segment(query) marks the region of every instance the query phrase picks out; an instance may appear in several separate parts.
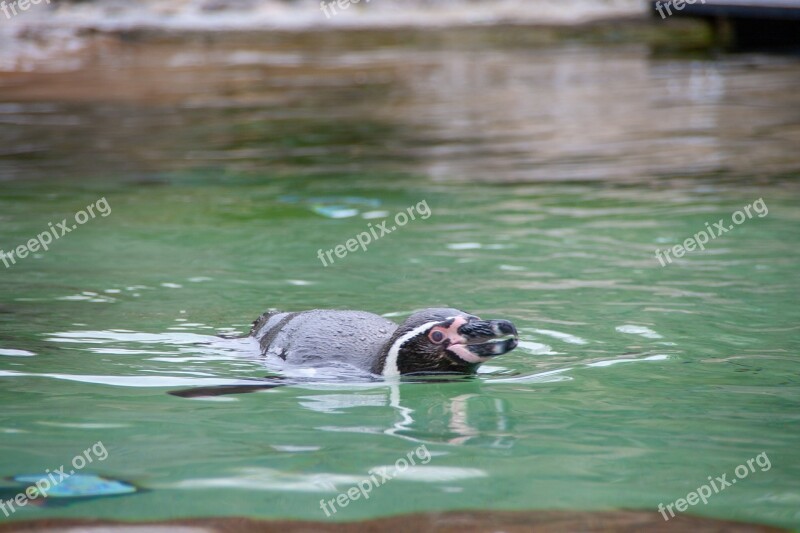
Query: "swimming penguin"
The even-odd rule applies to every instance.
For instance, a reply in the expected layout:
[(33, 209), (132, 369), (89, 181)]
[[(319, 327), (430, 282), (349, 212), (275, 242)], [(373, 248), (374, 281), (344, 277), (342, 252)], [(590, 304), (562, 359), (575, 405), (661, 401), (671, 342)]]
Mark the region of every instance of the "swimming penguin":
[(413, 313), (401, 326), (376, 314), (360, 311), (330, 310), (314, 310), (290, 313), (277, 311), (267, 312), (254, 322), (250, 334), (259, 341), (262, 353), (268, 357), (278, 357), (290, 364), (308, 367), (324, 366), (331, 363), (346, 363), (361, 370), (386, 377), (418, 373), (473, 373), (481, 363), (512, 350), (519, 344), (515, 326), (507, 320), (482, 320), (478, 317), (453, 308), (433, 308)]

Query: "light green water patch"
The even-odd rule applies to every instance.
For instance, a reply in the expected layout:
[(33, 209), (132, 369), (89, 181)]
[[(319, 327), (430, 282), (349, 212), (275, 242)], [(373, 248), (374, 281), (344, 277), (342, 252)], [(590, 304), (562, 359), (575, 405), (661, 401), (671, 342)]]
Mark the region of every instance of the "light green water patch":
[[(652, 508), (670, 502), (764, 451), (773, 468), (756, 472), (695, 511), (706, 516), (794, 524), (797, 422), (795, 253), (785, 248), (796, 232), (796, 198), (759, 188), (770, 209), (768, 217), (751, 219), (699, 252), (663, 268), (652, 254), (750, 202), (755, 191), (714, 188), (692, 195), (680, 189), (644, 193), (627, 188), (557, 185), (493, 187), (430, 186), (405, 194), (373, 184), (350, 194), (365, 201), (350, 218), (330, 218), (314, 211), (327, 187), (324, 180), (305, 180), (303, 188), (286, 183), (224, 187), (181, 183), (161, 187), (157, 195), (122, 187), (107, 196), (113, 214), (87, 223), (43, 254), (5, 270), (3, 348), (30, 351), (33, 357), (1, 357), (3, 398), (4, 470), (9, 475), (55, 468), (101, 438), (110, 456), (92, 471), (152, 489), (134, 496), (17, 513), (14, 518), (57, 515), (137, 518), (215, 514), (323, 519), (320, 503), (424, 444), (433, 458), (335, 515), (343, 519), (422, 510), (463, 508), (548, 509)], [(227, 383), (267, 375), (252, 346), (212, 336), (241, 331), (265, 308), (353, 307), (401, 317), (416, 308), (442, 302), (485, 316), (511, 318), (521, 332), (522, 344), (469, 383), (289, 387), (248, 395), (194, 401), (166, 395), (167, 390)], [(364, 231), (376, 206), (393, 214), (425, 198), (433, 213), (324, 268), (315, 254)], [(46, 198), (37, 196), (3, 211), (20, 222), (7, 241), (20, 242), (47, 221)], [(77, 191), (63, 205), (81, 207), (91, 197)], [(330, 202), (359, 205), (350, 198), (328, 194)]]
[[(0, 477), (28, 476), (57, 468), (102, 439), (109, 456), (81, 472), (131, 483), (142, 490), (134, 494), (19, 510), (10, 519), (56, 517), (137, 519), (221, 515), (326, 519), (321, 504), (424, 445), (431, 456), (332, 516), (340, 520), (440, 509), (655, 509), (672, 502), (764, 452), (770, 461), (690, 511), (705, 516), (798, 527), (798, 248), (796, 90), (797, 65), (790, 60), (749, 57), (699, 63), (652, 60), (645, 49), (568, 46), (525, 51), (392, 48), (339, 56), (328, 50), (294, 70), (278, 72), (270, 65), (162, 69), (163, 48), (150, 49), (162, 78), (142, 78), (159, 98), (144, 90), (125, 105), (53, 100), (44, 111), (19, 97), (3, 116), (19, 125), (0, 131), (7, 151), (0, 161), (0, 246), (9, 251), (104, 196), (112, 213), (89, 220), (39, 252), (0, 272)], [(472, 379), (454, 382), (305, 384), (210, 399), (186, 399), (166, 394), (174, 389), (239, 383), (271, 374), (249, 341), (216, 337), (245, 331), (265, 309), (347, 308), (368, 310), (400, 321), (417, 308), (444, 304), (516, 323), (522, 343)], [(662, 268), (654, 251), (674, 246), (761, 198), (769, 209)], [(323, 267), (319, 254), (425, 201), (431, 216), (418, 218)], [(127, 50), (128, 66), (104, 61), (73, 76), (137, 72), (141, 51)], [(171, 101), (159, 90), (196, 84), (194, 97)], [(286, 129), (287, 113), (300, 121)], [(204, 51), (186, 46), (191, 59)]]

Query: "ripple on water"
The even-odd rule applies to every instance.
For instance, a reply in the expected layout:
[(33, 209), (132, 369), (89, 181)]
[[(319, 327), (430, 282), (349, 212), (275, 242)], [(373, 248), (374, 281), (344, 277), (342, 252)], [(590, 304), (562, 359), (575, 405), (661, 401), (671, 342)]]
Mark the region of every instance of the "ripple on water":
[(542, 335), (549, 336), (570, 344), (583, 345), (588, 344), (588, 341), (584, 339), (574, 335), (566, 333), (553, 330), (534, 329), (533, 331)]
[(4, 370), (0, 370), (0, 377), (35, 377), (102, 385), (139, 388), (160, 387), (190, 387), (232, 385), (253, 385), (254, 380), (215, 378), (187, 378), (171, 376), (114, 376), (47, 373), (30, 373)]
[(648, 327), (633, 325), (622, 325), (615, 328), (617, 332), (641, 336), (650, 339), (659, 339), (664, 338), (659, 334)]
[(36, 354), (27, 350), (11, 349), (0, 348), (0, 356), (19, 357), (26, 357), (35, 356)]
[[(70, 374), (65, 372), (36, 373), (11, 370), (0, 370), (0, 377), (8, 378), (21, 377), (34, 377), (121, 387), (191, 387), (254, 384), (248, 377), (255, 371), (257, 377), (263, 377), (265, 370), (260, 360), (260, 351), (256, 342), (250, 338), (221, 338), (216, 336), (185, 332), (147, 333), (117, 329), (113, 330), (95, 330), (63, 331), (51, 333), (45, 337), (48, 342), (69, 344), (82, 349), (89, 354), (143, 359), (160, 365), (136, 365), (136, 372), (158, 374), (154, 375), (102, 375), (87, 372)], [(103, 371), (113, 371), (120, 367), (103, 364)], [(210, 327), (199, 323), (194, 323), (195, 328), (206, 328)], [(35, 354), (19, 350), (23, 356)], [(11, 350), (9, 355), (15, 354), (18, 350)]]
[(327, 473), (296, 473), (267, 468), (254, 468), (238, 468), (233, 475), (214, 477), (186, 479), (177, 482), (161, 485), (157, 488), (201, 490), (211, 488), (217, 489), (221, 488), (256, 491), (323, 492), (338, 492), (343, 487), (351, 486), (364, 479), (365, 475), (351, 475)]

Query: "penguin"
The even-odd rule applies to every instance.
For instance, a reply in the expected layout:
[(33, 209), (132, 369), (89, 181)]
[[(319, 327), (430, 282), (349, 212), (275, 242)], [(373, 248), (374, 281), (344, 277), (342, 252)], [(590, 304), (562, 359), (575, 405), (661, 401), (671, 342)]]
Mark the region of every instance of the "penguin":
[(400, 325), (378, 315), (362, 311), (340, 310), (311, 310), (299, 312), (270, 311), (264, 314), (253, 323), (250, 333), (259, 343), (262, 355), (271, 358), (278, 358), (293, 366), (318, 367), (344, 363), (362, 371), (388, 378), (411, 374), (445, 373), (468, 374), (475, 373), (480, 364), (514, 349), (519, 342), (516, 327), (508, 320), (482, 320), (478, 317), (454, 308), (432, 308), (416, 312), (410, 316)]

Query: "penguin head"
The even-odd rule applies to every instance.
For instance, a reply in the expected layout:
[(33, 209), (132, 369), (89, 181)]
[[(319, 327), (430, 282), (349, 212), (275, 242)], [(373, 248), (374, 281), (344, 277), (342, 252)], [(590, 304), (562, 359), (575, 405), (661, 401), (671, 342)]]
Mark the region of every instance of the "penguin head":
[(445, 372), (473, 373), (480, 364), (494, 357), (512, 351), (518, 345), (518, 336), (515, 326), (507, 320), (482, 320), (478, 317), (453, 308), (433, 308), (414, 313), (396, 330), (384, 348), (385, 354), (383, 372), (385, 376), (403, 374)]

